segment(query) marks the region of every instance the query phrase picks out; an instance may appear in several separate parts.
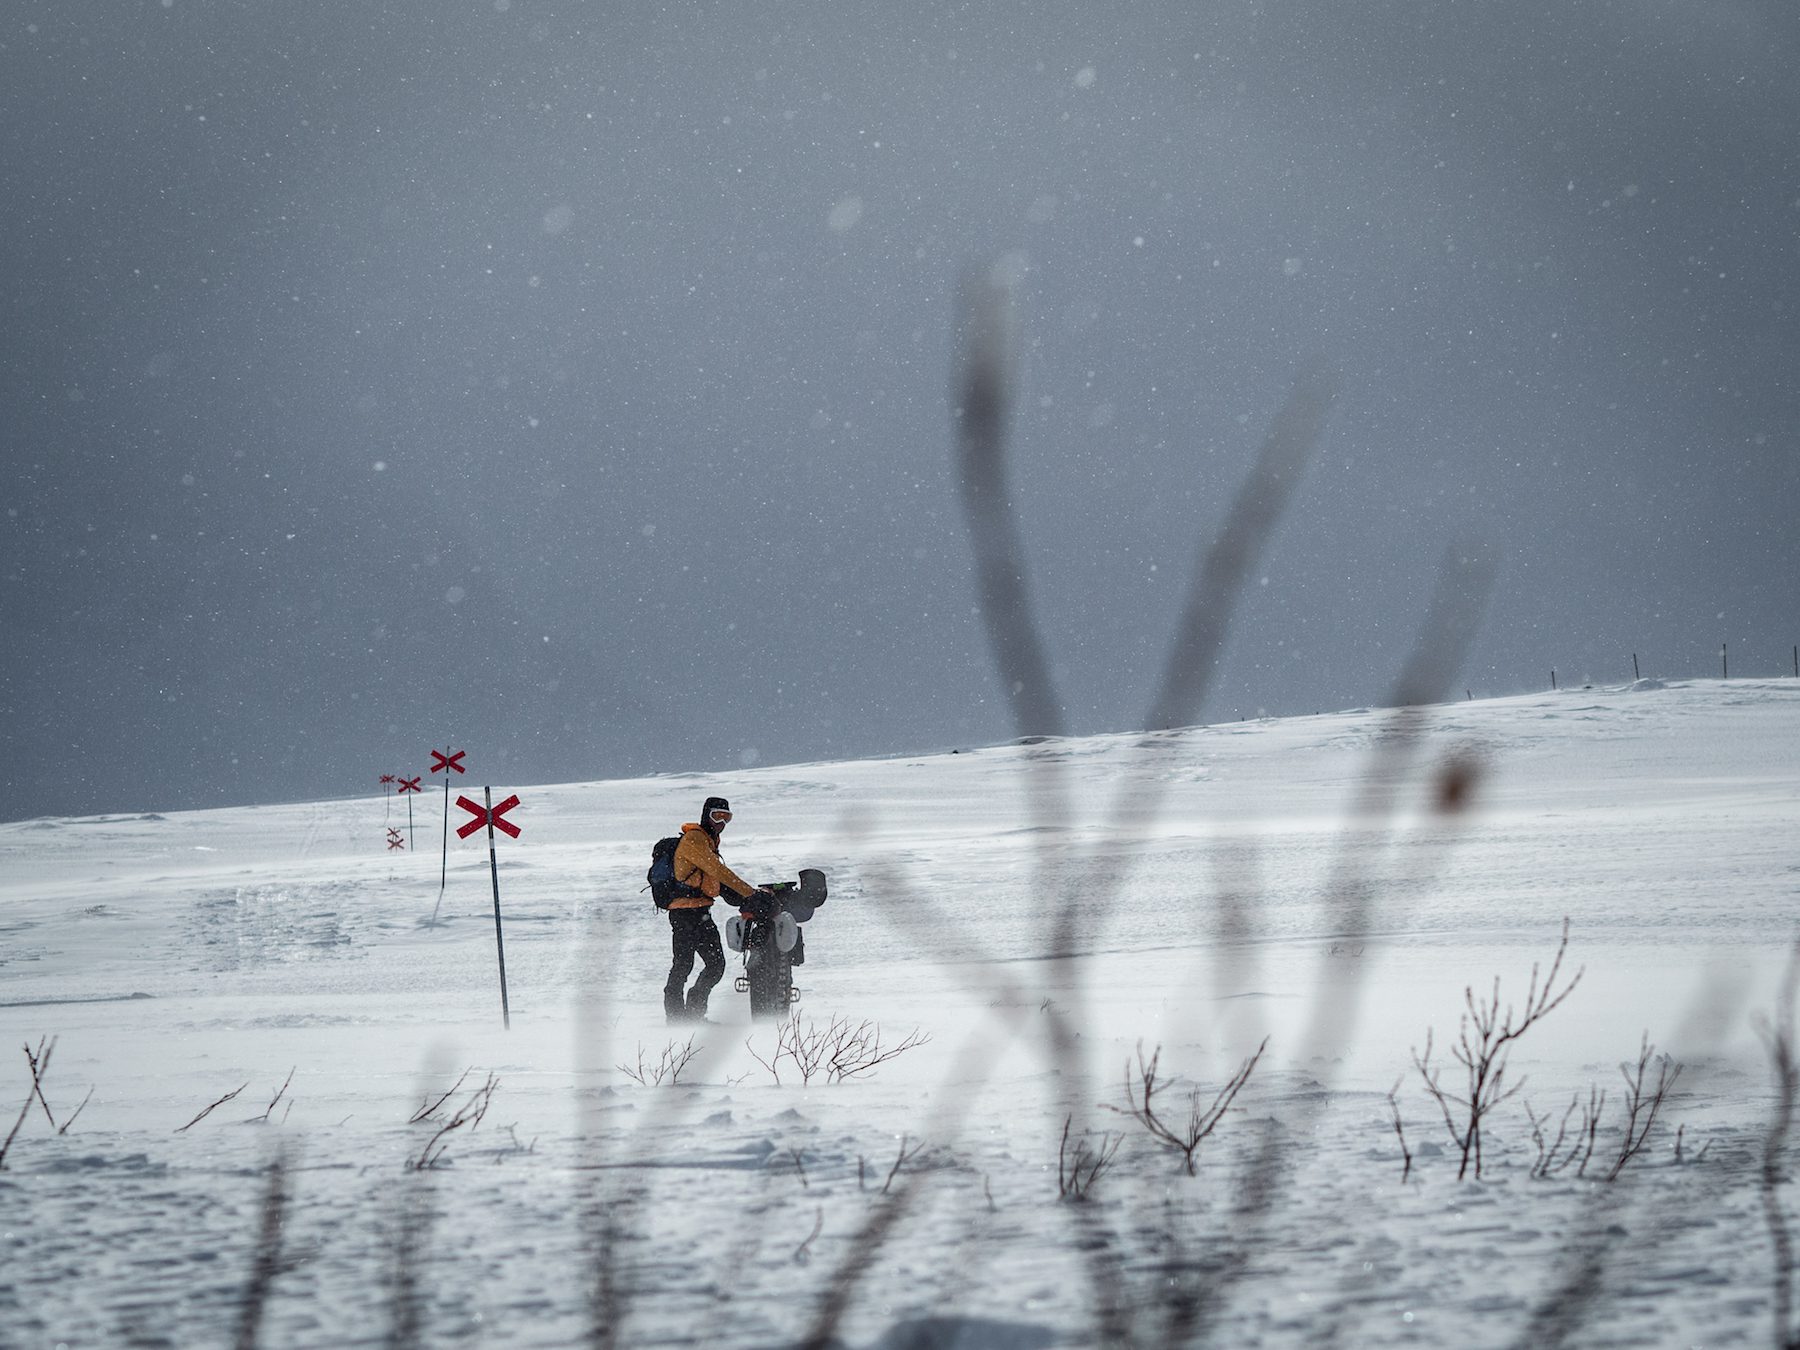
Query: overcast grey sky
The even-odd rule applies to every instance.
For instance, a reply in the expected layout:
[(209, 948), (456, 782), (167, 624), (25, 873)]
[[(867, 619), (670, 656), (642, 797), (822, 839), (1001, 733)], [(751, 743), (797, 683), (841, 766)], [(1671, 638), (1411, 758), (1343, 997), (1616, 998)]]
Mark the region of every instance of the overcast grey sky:
[(1714, 673), (1725, 641), (1738, 674), (1786, 672), (1799, 631), (1800, 19), (1788, 1), (1636, 3), (687, 3), (17, 0), (0, 19), (0, 239), (5, 239), (0, 550), (5, 816), (178, 807), (360, 792), (451, 741), (497, 786), (971, 745), (1011, 734), (983, 643), (954, 485), (948, 401), (961, 273), (997, 259), (1015, 275), (1022, 383), (1013, 425), (1015, 496), (1070, 730), (1141, 727), (1185, 581), (1302, 361), (1322, 355), (1344, 380), (1322, 443), (1235, 626), (1206, 720), (1379, 702), (1412, 640), (1446, 544), (1474, 534), (1499, 548), (1501, 576), (1461, 685), (1493, 695), (1575, 680)]

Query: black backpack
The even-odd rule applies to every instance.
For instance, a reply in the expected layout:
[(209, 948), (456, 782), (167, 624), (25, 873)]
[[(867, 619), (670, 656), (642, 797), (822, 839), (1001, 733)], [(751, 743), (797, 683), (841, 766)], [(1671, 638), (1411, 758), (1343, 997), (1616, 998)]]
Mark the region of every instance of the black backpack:
[(682, 838), (678, 835), (659, 840), (653, 847), (651, 863), (646, 876), (652, 899), (657, 908), (667, 910), (673, 900), (703, 896), (703, 892), (676, 879), (674, 868), (674, 856)]

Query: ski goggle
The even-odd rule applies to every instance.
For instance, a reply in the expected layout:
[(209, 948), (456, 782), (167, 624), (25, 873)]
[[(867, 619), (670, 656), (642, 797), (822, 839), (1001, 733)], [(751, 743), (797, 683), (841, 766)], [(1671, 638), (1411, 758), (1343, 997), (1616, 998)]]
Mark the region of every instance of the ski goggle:
[(708, 812), (708, 820), (715, 824), (723, 824), (729, 822), (732, 818), (732, 812), (728, 810), (714, 809)]

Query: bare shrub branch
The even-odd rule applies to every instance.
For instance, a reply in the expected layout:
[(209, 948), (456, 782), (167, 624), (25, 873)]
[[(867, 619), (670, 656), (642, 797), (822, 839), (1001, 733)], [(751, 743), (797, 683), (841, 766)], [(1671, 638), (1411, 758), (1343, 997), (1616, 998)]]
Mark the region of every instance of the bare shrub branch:
[(47, 1071), (56, 1042), (55, 1038), (41, 1039), (35, 1052), (28, 1042), (23, 1047), (32, 1080), (30, 1089), (13, 1126), (0, 1146), (0, 1168), (4, 1167), (5, 1158), (24, 1123), (34, 1102), (41, 1106), (52, 1129), (61, 1134), (73, 1120), (73, 1115), (59, 1131), (42, 1090), (42, 1078)]
[(804, 1086), (815, 1077), (822, 1077), (828, 1085), (863, 1076), (909, 1050), (930, 1042), (929, 1035), (916, 1028), (899, 1042), (884, 1042), (879, 1025), (867, 1019), (855, 1022), (836, 1015), (822, 1025), (809, 1018), (791, 1018), (775, 1027), (775, 1048), (766, 1058), (748, 1038), (745, 1043), (752, 1056), (770, 1073), (778, 1087), (780, 1083), (780, 1062), (785, 1058), (796, 1070)]
[(679, 1083), (681, 1074), (699, 1052), (691, 1035), (684, 1043), (668, 1042), (657, 1061), (647, 1061), (645, 1049), (641, 1043), (637, 1046), (637, 1061), (635, 1066), (623, 1063), (616, 1066), (622, 1073), (644, 1086), (659, 1086), (666, 1082), (672, 1086)]
[[(1538, 1117), (1527, 1100), (1525, 1107), (1537, 1155), (1529, 1174), (1537, 1178), (1549, 1178), (1560, 1174), (1573, 1165), (1577, 1176), (1583, 1176), (1595, 1148), (1597, 1130), (1606, 1098), (1606, 1091), (1590, 1085), (1588, 1101), (1583, 1103), (1579, 1093), (1575, 1094), (1559, 1121), (1554, 1139), (1545, 1139), (1545, 1128), (1550, 1116)], [(1571, 1134), (1570, 1124), (1578, 1110), (1581, 1118)]]
[(835, 1019), (828, 1031), (828, 1050), (825, 1063), (827, 1083), (837, 1083), (862, 1076), (906, 1052), (929, 1042), (930, 1036), (917, 1027), (898, 1043), (884, 1044), (879, 1027), (866, 1019), (852, 1027), (846, 1020)]
[(1253, 1072), (1267, 1045), (1267, 1036), (1219, 1090), (1209, 1105), (1201, 1107), (1202, 1091), (1198, 1086), (1190, 1094), (1186, 1119), (1175, 1124), (1158, 1112), (1157, 1094), (1167, 1089), (1168, 1083), (1158, 1081), (1160, 1045), (1146, 1062), (1139, 1044), (1135, 1074), (1129, 1061), (1125, 1068), (1124, 1093), (1126, 1106), (1106, 1108), (1136, 1120), (1156, 1142), (1182, 1154), (1184, 1169), (1189, 1176), (1197, 1175), (1195, 1156), (1200, 1144), (1214, 1131)]
[[(1655, 1056), (1655, 1046), (1648, 1041), (1646, 1031), (1635, 1067), (1619, 1066), (1626, 1085), (1625, 1105), (1627, 1116), (1618, 1152), (1604, 1179), (1614, 1181), (1627, 1165), (1643, 1152), (1650, 1131), (1670, 1089), (1679, 1077), (1683, 1066), (1667, 1055)], [(1646, 1083), (1645, 1076), (1653, 1057), (1658, 1069), (1654, 1083)]]
[(482, 1086), (473, 1090), (468, 1099), (442, 1124), (416, 1157), (408, 1162), (408, 1169), (419, 1171), (437, 1167), (443, 1158), (449, 1136), (465, 1128), (471, 1132), (478, 1127), (490, 1106), (492, 1097), (500, 1081), (490, 1072)]
[(779, 1065), (786, 1053), (785, 1040), (787, 1029), (792, 1024), (792, 1018), (776, 1024), (776, 1045), (772, 1054), (766, 1058), (756, 1048), (753, 1038), (747, 1037), (744, 1044), (751, 1056), (769, 1072), (776, 1086), (781, 1084)]
[(1490, 995), (1478, 1002), (1471, 987), (1465, 987), (1465, 1012), (1460, 1019), (1458, 1041), (1451, 1049), (1452, 1058), (1463, 1067), (1464, 1089), (1458, 1094), (1441, 1085), (1442, 1069), (1431, 1066), (1432, 1038), (1429, 1029), (1423, 1054), (1414, 1050), (1414, 1063), (1428, 1092), (1440, 1107), (1449, 1136), (1460, 1151), (1458, 1180), (1465, 1178), (1472, 1162), (1477, 1180), (1482, 1174), (1483, 1125), (1494, 1109), (1523, 1089), (1524, 1081), (1509, 1085), (1506, 1080), (1507, 1061), (1513, 1044), (1528, 1030), (1561, 1004), (1579, 983), (1583, 973), (1581, 969), (1559, 990), (1555, 988), (1568, 943), (1569, 921), (1565, 918), (1558, 950), (1540, 988), (1539, 965), (1533, 964), (1527, 998), (1520, 1012), (1501, 1001), (1499, 976), (1495, 977)]
[(28, 1115), (32, 1103), (34, 1099), (29, 1093), (15, 1122), (4, 1141), (0, 1143), (0, 1169), (4, 1168), (6, 1157), (19, 1131)]
[[(1071, 1149), (1070, 1138), (1073, 1119), (1071, 1115), (1065, 1117), (1058, 1154), (1058, 1196), (1060, 1200), (1081, 1201), (1086, 1199), (1093, 1186), (1109, 1167), (1124, 1138), (1122, 1133), (1116, 1136), (1103, 1132), (1097, 1144), (1090, 1144), (1087, 1138), (1078, 1139)], [(992, 1208), (992, 1200), (990, 1192), (988, 1202)]]
[(409, 1118), (408, 1124), (416, 1124), (431, 1117), (458, 1091), (471, 1072), (473, 1068), (465, 1069), (453, 1085), (437, 1099), (422, 1104), (420, 1109)]
[(1398, 1093), (1405, 1076), (1401, 1077), (1387, 1095), (1392, 1113), (1394, 1128), (1403, 1157), (1403, 1183), (1409, 1179), (1413, 1161), (1413, 1156), (1407, 1143), (1398, 1101)]

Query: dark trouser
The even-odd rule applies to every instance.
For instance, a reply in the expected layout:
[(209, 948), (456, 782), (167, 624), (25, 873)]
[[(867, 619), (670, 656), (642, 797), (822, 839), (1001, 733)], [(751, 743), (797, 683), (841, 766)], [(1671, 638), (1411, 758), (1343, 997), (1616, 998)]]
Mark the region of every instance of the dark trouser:
[[(725, 962), (719, 934), (708, 909), (679, 909), (668, 911), (672, 932), (672, 963), (664, 991), (665, 1012), (671, 1018), (704, 1016), (711, 991), (724, 975)], [(701, 974), (683, 1001), (683, 989), (697, 955), (703, 963)]]

